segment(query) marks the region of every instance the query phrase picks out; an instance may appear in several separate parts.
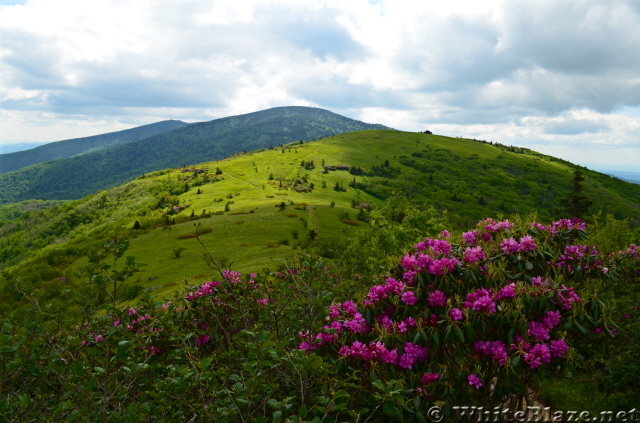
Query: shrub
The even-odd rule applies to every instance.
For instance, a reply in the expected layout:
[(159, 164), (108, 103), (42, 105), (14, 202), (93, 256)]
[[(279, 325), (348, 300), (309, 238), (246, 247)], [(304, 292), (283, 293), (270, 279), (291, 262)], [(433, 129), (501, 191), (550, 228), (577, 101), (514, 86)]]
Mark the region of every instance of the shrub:
[[(337, 361), (339, 371), (352, 375), (355, 368), (366, 393), (361, 396), (367, 407), (373, 407), (385, 398), (387, 405), (382, 411), (398, 420), (425, 413), (429, 407), (439, 404), (447, 417), (454, 406), (467, 404), (505, 407), (514, 412), (531, 390), (535, 391), (545, 373), (570, 375), (588, 367), (588, 357), (594, 357), (594, 332), (613, 339), (616, 333), (612, 313), (600, 299), (603, 287), (611, 284), (625, 267), (631, 266), (631, 274), (638, 271), (638, 248), (634, 246), (618, 255), (602, 256), (594, 249), (580, 244), (578, 240), (586, 238), (585, 225), (577, 219), (557, 221), (546, 227), (537, 223), (516, 225), (508, 221), (499, 222), (487, 219), (461, 237), (458, 242), (450, 242), (450, 234), (444, 230), (438, 239), (427, 238), (402, 258), (397, 275), (381, 277), (364, 298), (332, 304), (324, 330), (315, 335), (303, 334), (299, 348), (310, 354), (333, 355)], [(392, 389), (403, 394), (396, 397), (380, 394)]]
[(180, 257), (182, 252), (186, 250), (186, 248), (182, 247), (178, 247), (180, 248), (173, 249), (172, 251), (175, 258), (179, 258)]

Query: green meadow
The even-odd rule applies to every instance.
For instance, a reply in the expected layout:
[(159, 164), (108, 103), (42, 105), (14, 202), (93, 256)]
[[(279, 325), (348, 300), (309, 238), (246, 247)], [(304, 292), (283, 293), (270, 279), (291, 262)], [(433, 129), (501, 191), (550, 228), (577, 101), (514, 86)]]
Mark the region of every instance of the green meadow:
[[(361, 229), (368, 226), (361, 204), (379, 205), (391, 196), (399, 196), (422, 208), (432, 206), (446, 215), (455, 228), (464, 229), (487, 217), (535, 213), (542, 222), (555, 216), (558, 199), (565, 194), (573, 171), (580, 168), (570, 163), (529, 150), (464, 139), (389, 130), (369, 130), (343, 134), (311, 142), (299, 142), (240, 154), (223, 160), (145, 174), (123, 186), (49, 208), (42, 206), (3, 206), (11, 217), (0, 226), (0, 257), (9, 275), (36, 286), (44, 282), (55, 292), (57, 277), (76, 284), (82, 281), (81, 268), (87, 264), (86, 251), (106, 241), (121, 226), (120, 235), (130, 239), (129, 254), (147, 265), (132, 284), (165, 296), (184, 286), (209, 280), (211, 273), (202, 256), (208, 251), (195, 239), (196, 224), (199, 231), (206, 230), (201, 238), (212, 257), (233, 269), (245, 272), (286, 268), (288, 260), (308, 248), (329, 243), (344, 245)], [(633, 226), (640, 222), (640, 189), (634, 185), (582, 168), (587, 178), (586, 190), (604, 214), (611, 214)], [(324, 166), (342, 165), (345, 170), (324, 171)], [(141, 229), (133, 229), (137, 220)]]

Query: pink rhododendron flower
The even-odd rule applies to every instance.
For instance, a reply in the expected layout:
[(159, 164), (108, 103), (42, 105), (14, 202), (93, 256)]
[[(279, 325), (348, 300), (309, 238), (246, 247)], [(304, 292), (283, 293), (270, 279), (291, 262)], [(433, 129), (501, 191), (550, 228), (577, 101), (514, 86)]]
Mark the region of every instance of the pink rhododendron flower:
[(496, 312), (496, 305), (491, 297), (490, 292), (483, 288), (481, 288), (476, 291), (472, 293), (467, 294), (466, 299), (464, 303), (464, 308), (471, 308), (475, 311), (483, 312), (487, 312), (491, 314)]
[(547, 344), (541, 343), (533, 346), (529, 352), (524, 354), (524, 361), (529, 365), (532, 370), (542, 365), (542, 363), (550, 363), (551, 359), (551, 353)]
[(519, 250), (524, 252), (528, 252), (535, 251), (537, 247), (535, 240), (531, 237), (531, 236), (527, 235), (520, 239), (519, 246)]
[(548, 311), (545, 318), (543, 319), (542, 323), (545, 329), (550, 330), (552, 329), (559, 324), (562, 318), (560, 312), (558, 311)]
[(468, 262), (472, 264), (475, 264), (480, 261), (486, 259), (486, 254), (480, 246), (475, 247), (468, 247), (465, 249), (463, 257), (464, 261)]
[(444, 307), (446, 304), (447, 298), (444, 294), (444, 293), (438, 290), (435, 290), (435, 291), (429, 294), (428, 297), (428, 302), (431, 307), (439, 306)]
[(355, 333), (369, 332), (370, 329), (364, 318), (360, 313), (356, 312), (352, 320), (344, 320), (343, 327), (350, 331), (350, 332)]
[(464, 232), (462, 235), (464, 241), (466, 245), (472, 245), (476, 243), (477, 241), (478, 233), (475, 231), (471, 231), (467, 232)]
[(201, 346), (207, 344), (210, 340), (210, 336), (206, 335), (197, 335), (196, 338), (196, 346), (200, 347)]
[(404, 293), (403, 291), (401, 298), (402, 302), (410, 306), (415, 304), (418, 300), (413, 291), (406, 291)]
[(546, 329), (544, 324), (540, 322), (535, 322), (529, 322), (528, 335), (542, 341), (545, 341), (549, 339), (549, 333), (548, 329)]
[(462, 311), (461, 310), (457, 308), (453, 308), (450, 312), (450, 316), (453, 321), (458, 321), (463, 320), (464, 316)]
[(430, 384), (431, 383), (436, 382), (440, 379), (440, 375), (436, 373), (426, 373), (428, 374), (423, 374), (421, 378), (421, 382), (426, 385)]
[(356, 315), (358, 313), (356, 303), (350, 300), (345, 302), (342, 305), (342, 310), (344, 311), (352, 317)]
[(474, 374), (470, 374), (467, 379), (468, 379), (468, 384), (478, 389), (483, 386), (481, 379), (478, 376)]
[(500, 341), (478, 341), (475, 345), (476, 352), (489, 356), (493, 359), (497, 361), (500, 366), (504, 366), (508, 358), (507, 348), (506, 348), (505, 344)]
[(552, 340), (550, 343), (550, 351), (552, 356), (555, 357), (562, 357), (568, 351), (569, 347), (567, 343), (562, 339), (558, 340)]
[(520, 251), (520, 247), (517, 241), (516, 242), (514, 238), (507, 238), (509, 239), (505, 239), (501, 242), (500, 247), (506, 255), (507, 254), (511, 254)]
[(500, 289), (500, 291), (496, 294), (495, 301), (499, 301), (505, 298), (514, 298), (516, 295), (515, 289), (516, 287), (515, 283), (510, 283), (512, 284), (507, 285)]
[(128, 315), (131, 316), (136, 314), (137, 313), (136, 309), (132, 308), (130, 308), (128, 312)]
[(417, 362), (422, 362), (426, 360), (428, 356), (428, 348), (419, 346), (409, 342), (404, 345), (404, 352), (398, 360), (398, 367), (402, 368), (409, 369)]

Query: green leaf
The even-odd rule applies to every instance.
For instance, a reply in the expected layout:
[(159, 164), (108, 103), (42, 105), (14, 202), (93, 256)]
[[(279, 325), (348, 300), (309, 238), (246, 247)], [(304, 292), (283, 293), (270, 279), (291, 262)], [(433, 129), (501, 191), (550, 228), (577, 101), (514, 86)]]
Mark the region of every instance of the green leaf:
[(454, 328), (455, 334), (456, 336), (461, 343), (463, 343), (465, 342), (464, 337), (462, 330), (458, 327), (457, 326)]
[(321, 357), (316, 354), (313, 354), (308, 357), (307, 361), (308, 365), (311, 369), (316, 369), (323, 365), (323, 361), (322, 357)]
[(205, 358), (201, 361), (200, 366), (201, 370), (205, 370), (209, 368), (209, 367), (213, 361), (214, 360), (210, 357), (206, 357), (208, 358)]
[(579, 332), (583, 334), (583, 335), (587, 335), (588, 333), (586, 329), (579, 323), (576, 321), (574, 321), (573, 324)]
[(438, 332), (433, 332), (432, 335), (432, 340), (434, 344), (438, 347), (440, 346), (440, 338)]
[(276, 400), (273, 398), (272, 398), (267, 401), (267, 404), (271, 407), (276, 410), (278, 410), (281, 408), (281, 404)]
[(299, 408), (298, 415), (299, 417), (304, 419), (305, 418), (307, 417), (308, 411), (306, 406), (304, 405), (303, 405)]

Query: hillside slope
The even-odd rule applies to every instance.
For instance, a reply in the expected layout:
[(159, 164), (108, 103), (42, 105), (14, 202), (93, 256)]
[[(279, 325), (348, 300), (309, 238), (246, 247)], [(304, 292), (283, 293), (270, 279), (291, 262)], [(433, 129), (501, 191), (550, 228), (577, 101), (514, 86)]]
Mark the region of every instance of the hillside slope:
[[(368, 223), (355, 220), (365, 204), (378, 204), (393, 195), (403, 196), (423, 208), (433, 206), (447, 213), (451, 222), (460, 228), (484, 218), (509, 213), (537, 213), (539, 221), (544, 222), (558, 216), (553, 213), (558, 199), (566, 194), (573, 171), (579, 167), (567, 162), (526, 150), (434, 135), (385, 130), (370, 130), (339, 135), (308, 143), (296, 143), (265, 151), (242, 153), (232, 158), (185, 168), (153, 172), (122, 186), (48, 209), (24, 213), (20, 218), (0, 224), (0, 268), (5, 267), (26, 283), (40, 284), (61, 277), (80, 284), (75, 273), (86, 261), (85, 255), (92, 245), (109, 237), (118, 226), (126, 228), (120, 235), (131, 237), (130, 254), (149, 265), (137, 284), (164, 292), (176, 289), (183, 280), (202, 282), (211, 275), (202, 258), (203, 248), (192, 238), (195, 222), (212, 231), (202, 237), (214, 256), (232, 261), (234, 269), (247, 271), (278, 267), (310, 238), (309, 231), (315, 229), (319, 240), (329, 246), (346, 244), (346, 240)], [(584, 174), (587, 194), (597, 205), (591, 209), (630, 219), (632, 225), (640, 225), (640, 187), (581, 167)], [(174, 250), (181, 248), (180, 257), (175, 257)], [(137, 220), (141, 229), (132, 229)]]
[(133, 142), (188, 125), (184, 122), (176, 120), (167, 120), (126, 130), (93, 136), (53, 142), (30, 149), (0, 155), (0, 173), (5, 173), (38, 163), (84, 154)]
[(100, 190), (116, 186), (147, 172), (223, 158), (238, 152), (272, 147), (300, 140), (311, 140), (346, 132), (369, 129), (385, 129), (382, 125), (368, 124), (341, 116), (326, 110), (307, 107), (280, 107), (263, 111), (194, 124), (132, 143), (78, 156), (42, 163), (0, 175), (0, 204), (32, 199), (76, 199)]

